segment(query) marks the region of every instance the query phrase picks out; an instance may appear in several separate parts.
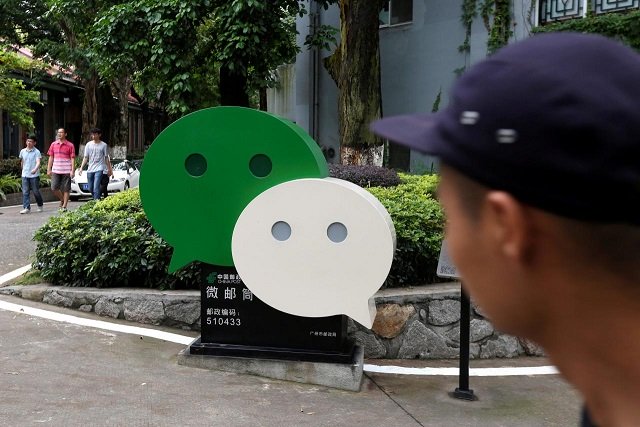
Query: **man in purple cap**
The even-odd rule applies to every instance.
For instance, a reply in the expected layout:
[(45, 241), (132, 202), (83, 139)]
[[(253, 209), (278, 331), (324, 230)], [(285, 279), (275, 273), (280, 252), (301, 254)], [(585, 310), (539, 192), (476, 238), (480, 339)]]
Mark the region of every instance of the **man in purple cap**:
[(449, 107), (435, 114), (389, 117), (373, 123), (373, 132), (416, 150), (439, 157), (441, 164), (440, 198), (448, 218), (446, 229), (448, 249), (471, 295), (498, 328), (515, 335), (531, 338), (541, 344), (566, 378), (578, 388), (587, 403), (582, 425), (617, 426), (640, 425), (640, 400), (635, 392), (640, 382), (640, 364), (634, 359), (640, 352), (640, 54), (614, 41), (595, 35), (560, 33), (539, 35), (506, 47), (468, 70), (452, 87)]

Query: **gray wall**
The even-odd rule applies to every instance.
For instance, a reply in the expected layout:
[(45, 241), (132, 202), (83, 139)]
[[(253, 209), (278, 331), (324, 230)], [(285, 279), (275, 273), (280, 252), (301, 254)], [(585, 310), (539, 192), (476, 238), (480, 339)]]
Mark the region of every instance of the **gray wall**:
[[(438, 93), (442, 90), (441, 108), (446, 107), (448, 90), (456, 77), (455, 70), (473, 63), (486, 56), (487, 31), (480, 17), (475, 21), (472, 30), (470, 55), (458, 52), (458, 46), (463, 42), (465, 31), (460, 19), (462, 0), (413, 0), (413, 23), (380, 29), (381, 72), (382, 84), (383, 116), (409, 113), (430, 112)], [(337, 104), (337, 88), (321, 63), (317, 68), (318, 97), (317, 102), (317, 129), (313, 130), (313, 53), (304, 47), (296, 59), (295, 106), (295, 121), (314, 136), (321, 146), (339, 151)], [(528, 36), (536, 16), (529, 16), (529, 8), (532, 0), (513, 1), (514, 41)], [(433, 159), (413, 152), (410, 157), (410, 169), (415, 172), (429, 171), (433, 166)], [(320, 23), (339, 27), (339, 9), (335, 4), (326, 11), (320, 10)], [(297, 28), (299, 32), (298, 41), (301, 47), (309, 30), (312, 15), (298, 19)], [(325, 57), (331, 53), (323, 50), (320, 56)], [(337, 156), (328, 160), (337, 162)]]
[[(313, 18), (313, 13), (297, 20), (297, 28), (298, 32), (297, 41), (302, 48), (296, 59), (296, 80), (295, 121), (312, 135), (322, 148), (332, 148), (336, 154), (331, 158), (327, 157), (328, 162), (339, 162), (338, 118), (337, 111), (337, 89), (334, 82), (327, 72), (322, 64), (322, 60), (332, 53), (325, 50), (317, 53), (304, 47), (305, 38), (309, 33), (309, 28)], [(319, 19), (319, 25), (325, 24), (339, 28), (339, 9), (335, 5), (326, 10), (320, 8)], [(315, 102), (317, 110), (315, 131), (313, 124), (313, 75), (317, 74), (317, 96)], [(313, 12), (314, 5), (306, 6)]]

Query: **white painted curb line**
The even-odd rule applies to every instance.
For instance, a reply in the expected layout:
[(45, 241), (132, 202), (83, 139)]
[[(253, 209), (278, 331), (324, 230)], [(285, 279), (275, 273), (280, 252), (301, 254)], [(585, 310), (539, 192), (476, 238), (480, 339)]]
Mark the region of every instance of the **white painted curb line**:
[[(554, 366), (539, 366), (537, 367), (512, 367), (490, 368), (469, 368), (469, 376), (489, 376), (493, 377), (512, 376), (554, 375), (560, 374)], [(365, 364), (363, 369), (367, 372), (408, 375), (433, 376), (459, 376), (459, 368), (432, 368), (428, 367), (422, 368), (414, 368), (395, 366), (382, 366)]]
[(24, 274), (31, 269), (31, 265), (28, 265), (21, 267), (9, 273), (0, 276), (0, 286), (7, 282), (16, 278)]
[(53, 312), (21, 305), (0, 301), (0, 309), (15, 312), (47, 319), (106, 330), (125, 333), (145, 336), (186, 345), (193, 341), (194, 337), (185, 336), (152, 329), (125, 325), (103, 321), (90, 319)]

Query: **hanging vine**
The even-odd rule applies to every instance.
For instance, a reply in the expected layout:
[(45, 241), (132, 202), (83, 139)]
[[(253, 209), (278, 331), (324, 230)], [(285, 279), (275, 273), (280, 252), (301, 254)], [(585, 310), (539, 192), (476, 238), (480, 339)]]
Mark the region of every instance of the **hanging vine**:
[(477, 0), (463, 0), (461, 21), (465, 29), (465, 38), (462, 44), (458, 47), (458, 51), (462, 53), (470, 53), (470, 40), (473, 21), (477, 15)]
[(490, 55), (500, 48), (508, 44), (509, 39), (513, 34), (512, 30), (511, 1), (509, 0), (486, 0), (486, 3), (493, 3), (493, 20), (489, 34), (489, 38), (487, 44), (487, 53)]
[(480, 15), (482, 19), (486, 29), (489, 34), (491, 30), (491, 18), (493, 10), (495, 5), (493, 0), (484, 0), (482, 4), (479, 6), (480, 10)]
[[(510, 0), (480, 0), (463, 0), (462, 7), (461, 21), (465, 29), (465, 37), (463, 43), (458, 47), (458, 51), (467, 54), (471, 51), (470, 41), (472, 26), (474, 20), (479, 14), (489, 35), (487, 43), (487, 53), (491, 54), (508, 43), (509, 39), (512, 35), (512, 13)], [(461, 73), (465, 67), (455, 70), (457, 74)]]
[(526, 21), (528, 24), (530, 29), (531, 28), (535, 26), (534, 19), (535, 8), (537, 4), (535, 0), (531, 0), (528, 7), (526, 15)]

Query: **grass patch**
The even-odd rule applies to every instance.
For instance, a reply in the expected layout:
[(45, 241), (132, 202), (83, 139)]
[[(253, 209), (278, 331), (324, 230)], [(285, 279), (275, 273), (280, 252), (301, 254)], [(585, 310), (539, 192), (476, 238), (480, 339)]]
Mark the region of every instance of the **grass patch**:
[(34, 285), (46, 283), (46, 281), (41, 275), (40, 271), (32, 269), (27, 272), (21, 276), (18, 277), (10, 281), (9, 284), (18, 285)]

